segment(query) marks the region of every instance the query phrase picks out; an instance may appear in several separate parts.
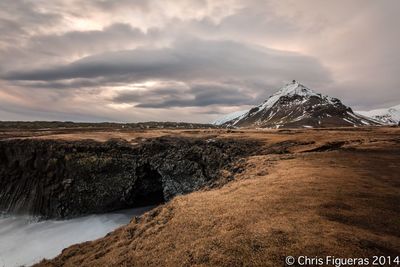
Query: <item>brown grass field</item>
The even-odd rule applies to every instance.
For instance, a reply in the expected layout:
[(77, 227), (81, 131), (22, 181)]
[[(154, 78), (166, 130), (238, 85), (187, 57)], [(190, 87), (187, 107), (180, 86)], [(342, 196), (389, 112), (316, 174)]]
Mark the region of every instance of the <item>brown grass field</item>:
[[(35, 266), (285, 266), (285, 257), (305, 255), (310, 257), (330, 255), (343, 258), (368, 257), (375, 255), (400, 256), (400, 127), (367, 128), (266, 130), (150, 130), (146, 131), (98, 130), (85, 131), (81, 129), (19, 132), (21, 138), (50, 138), (74, 140), (89, 138), (102, 141), (112, 138), (123, 138), (134, 143), (141, 138), (149, 138), (166, 135), (241, 139), (246, 138), (261, 140), (263, 148), (259, 154), (238, 160), (235, 173), (221, 170), (221, 177), (234, 175), (234, 180), (218, 188), (211, 188), (178, 197), (138, 218), (133, 218), (131, 223), (118, 229), (101, 239), (71, 246), (54, 259), (43, 261)], [(12, 132), (2, 131), (0, 138), (13, 138), (16, 134)]]

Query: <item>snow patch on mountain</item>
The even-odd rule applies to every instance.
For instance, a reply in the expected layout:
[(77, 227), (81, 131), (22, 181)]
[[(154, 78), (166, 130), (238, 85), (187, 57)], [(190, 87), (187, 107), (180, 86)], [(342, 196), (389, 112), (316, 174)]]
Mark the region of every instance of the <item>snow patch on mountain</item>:
[(368, 111), (358, 111), (356, 112), (360, 114), (371, 118), (375, 120), (377, 120), (385, 124), (398, 124), (400, 121), (400, 105), (399, 105), (388, 108), (376, 109)]
[(293, 82), (286, 85), (279, 90), (267, 99), (263, 104), (259, 106), (261, 111), (261, 109), (263, 109), (272, 107), (282, 96), (292, 96), (296, 95), (303, 96), (320, 96), (320, 94), (318, 94), (312, 90), (304, 86), (298, 82), (294, 80)]
[[(302, 96), (303, 98), (302, 100), (298, 100), (299, 102), (295, 104), (301, 104), (306, 102), (308, 97), (314, 96), (325, 99), (329, 103), (334, 105), (335, 99), (327, 96), (324, 96), (301, 84), (297, 81), (293, 80), (292, 83), (287, 84), (281, 88), (275, 93), (271, 96), (261, 105), (257, 106), (258, 110), (255, 114), (264, 110), (268, 109), (272, 107), (277, 103), (280, 98), (285, 96), (288, 97), (297, 95), (298, 96)], [(270, 117), (274, 116), (270, 113)], [(242, 117), (243, 117), (247, 114), (243, 114)]]
[(242, 111), (238, 111), (231, 113), (230, 113), (212, 122), (212, 124), (217, 125), (221, 125), (227, 122), (235, 119), (248, 112), (248, 110), (240, 110)]

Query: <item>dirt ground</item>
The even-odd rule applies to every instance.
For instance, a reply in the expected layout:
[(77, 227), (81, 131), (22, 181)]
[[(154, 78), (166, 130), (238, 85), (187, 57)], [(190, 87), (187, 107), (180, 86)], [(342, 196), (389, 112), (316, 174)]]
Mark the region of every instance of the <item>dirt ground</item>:
[[(112, 138), (122, 138), (134, 143), (146, 138), (168, 135), (197, 136), (215, 138), (250, 138), (262, 141), (260, 153), (238, 161), (234, 173), (222, 170), (221, 175), (234, 175), (235, 179), (220, 188), (208, 189), (178, 197), (138, 218), (133, 218), (131, 223), (112, 232), (103, 238), (69, 247), (53, 260), (42, 262), (36, 266), (285, 266), (285, 257), (290, 255), (314, 257), (330, 255), (339, 258), (361, 258), (377, 255), (400, 256), (400, 128), (380, 127), (374, 128), (310, 129), (292, 130), (190, 130), (108, 131), (103, 129), (86, 131), (82, 129), (26, 132), (19, 132), (19, 137), (29, 138), (92, 139), (103, 141)], [(17, 133), (3, 131), (0, 138), (15, 138)]]

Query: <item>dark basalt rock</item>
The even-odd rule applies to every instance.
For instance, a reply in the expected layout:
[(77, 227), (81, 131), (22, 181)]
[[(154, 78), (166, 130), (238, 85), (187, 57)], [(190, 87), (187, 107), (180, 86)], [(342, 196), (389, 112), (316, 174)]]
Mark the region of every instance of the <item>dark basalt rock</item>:
[(247, 155), (258, 145), (250, 141), (213, 140), (165, 137), (148, 140), (137, 145), (132, 145), (125, 141), (117, 140), (102, 143), (89, 140), (83, 141), (67, 141), (28, 139), (4, 140), (0, 142), (0, 211), (36, 215), (48, 218), (58, 218), (69, 217), (92, 213), (101, 213), (131, 207), (156, 204), (166, 201), (177, 195), (188, 193), (213, 183), (217, 180), (219, 170), (237, 158)]

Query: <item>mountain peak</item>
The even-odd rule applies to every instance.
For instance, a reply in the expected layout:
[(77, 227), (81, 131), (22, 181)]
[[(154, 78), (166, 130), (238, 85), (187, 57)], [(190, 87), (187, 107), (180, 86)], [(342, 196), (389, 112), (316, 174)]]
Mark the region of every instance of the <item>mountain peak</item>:
[(287, 84), (279, 89), (274, 95), (282, 95), (280, 96), (287, 95), (303, 95), (301, 96), (310, 95), (317, 95), (317, 93), (295, 80), (291, 81), (293, 82)]
[(285, 85), (267, 99), (262, 104), (249, 109), (246, 113), (230, 116), (231, 117), (238, 116), (228, 121), (224, 120), (223, 125), (239, 127), (275, 128), (286, 127), (320, 127), (343, 126), (350, 126), (373, 125), (378, 124), (366, 118), (353, 113), (352, 109), (342, 104), (339, 99), (334, 98), (320, 94), (307, 87), (295, 80)]
[(260, 109), (263, 109), (272, 107), (281, 97), (286, 96), (292, 96), (296, 95), (303, 96), (314, 96), (321, 97), (321, 95), (308, 88), (302, 84), (295, 80), (291, 81), (293, 82), (287, 84), (282, 87), (275, 93), (268, 98), (260, 107)]

